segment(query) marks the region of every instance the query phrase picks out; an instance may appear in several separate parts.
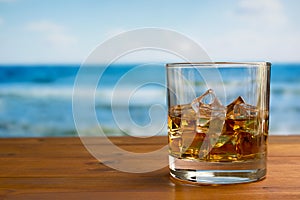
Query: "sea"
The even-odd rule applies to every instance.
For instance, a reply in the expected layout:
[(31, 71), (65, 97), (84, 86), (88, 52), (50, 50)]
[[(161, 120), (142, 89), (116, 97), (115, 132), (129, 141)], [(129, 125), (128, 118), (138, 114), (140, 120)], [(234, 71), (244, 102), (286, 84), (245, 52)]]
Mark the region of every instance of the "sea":
[[(146, 137), (154, 135), (167, 135), (166, 123), (167, 125), (166, 80), (164, 64), (145, 65), (141, 63), (137, 64), (124, 63), (107, 66), (90, 66), (91, 70), (83, 71), (79, 64), (70, 64), (66, 65), (52, 64), (17, 65), (0, 65), (0, 138), (17, 137), (61, 137), (78, 136), (78, 128), (85, 124), (85, 130), (80, 129), (81, 134), (92, 135), (99, 130), (96, 126), (89, 126), (90, 120), (83, 118), (79, 121), (74, 120), (73, 107), (77, 106), (77, 115), (81, 113), (80, 106), (74, 105), (73, 93), (77, 86), (79, 74), (89, 80), (98, 77), (97, 81), (92, 84), (90, 88), (94, 89), (94, 103), (90, 108), (98, 121), (98, 125), (107, 136), (117, 136), (128, 135), (140, 137)], [(273, 63), (271, 70), (270, 126), (270, 135), (295, 135), (300, 134), (300, 63)], [(83, 102), (86, 96), (84, 88), (80, 88)], [(82, 109), (82, 113), (87, 112)]]

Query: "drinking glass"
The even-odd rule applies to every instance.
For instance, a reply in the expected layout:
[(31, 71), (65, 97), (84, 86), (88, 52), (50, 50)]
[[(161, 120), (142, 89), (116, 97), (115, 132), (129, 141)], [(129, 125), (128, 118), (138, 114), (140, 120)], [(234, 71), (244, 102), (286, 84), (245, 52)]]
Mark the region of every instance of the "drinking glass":
[(166, 65), (167, 73), (168, 101), (168, 130), (169, 152), (169, 163), (170, 173), (173, 178), (184, 182), (200, 184), (228, 184), (258, 181), (266, 177), (267, 141), (269, 126), (270, 69), (271, 64), (267, 62), (204, 62), (202, 63), (171, 63)]

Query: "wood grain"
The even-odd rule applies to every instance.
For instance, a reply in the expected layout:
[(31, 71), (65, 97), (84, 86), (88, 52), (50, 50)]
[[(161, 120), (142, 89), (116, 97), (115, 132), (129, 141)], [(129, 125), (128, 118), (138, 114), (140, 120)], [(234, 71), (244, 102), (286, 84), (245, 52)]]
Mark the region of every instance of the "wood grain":
[[(300, 136), (270, 136), (268, 147), (268, 169), (267, 178), (259, 182), (246, 184), (219, 186), (204, 186), (184, 185), (170, 179), (167, 167), (150, 173), (132, 174), (117, 171), (108, 167), (91, 156), (82, 144), (79, 138), (34, 138), (0, 139), (0, 199), (228, 199), (232, 200), (245, 198), (252, 199), (300, 199)], [(130, 137), (112, 137), (110, 141), (122, 148), (134, 152), (146, 152), (158, 149), (167, 144), (166, 137), (155, 137), (144, 139), (138, 139)], [(150, 166), (153, 162), (142, 163)]]

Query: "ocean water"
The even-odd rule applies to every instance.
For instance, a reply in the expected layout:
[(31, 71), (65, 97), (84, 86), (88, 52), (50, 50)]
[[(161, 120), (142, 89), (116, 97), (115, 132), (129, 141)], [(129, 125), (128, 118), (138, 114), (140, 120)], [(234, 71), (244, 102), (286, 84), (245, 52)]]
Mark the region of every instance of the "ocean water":
[[(0, 70), (0, 137), (32, 137), (55, 136), (77, 136), (72, 109), (72, 97), (74, 84), (80, 65), (74, 65), (11, 65), (7, 66), (1, 65)], [(138, 135), (149, 136), (154, 132), (159, 134), (166, 135), (166, 121), (167, 117), (166, 110), (165, 70), (163, 64), (147, 65), (122, 64), (111, 66), (104, 71), (102, 67), (95, 67), (86, 74), (87, 80), (99, 72), (103, 72), (95, 92), (95, 111), (97, 119), (103, 131), (108, 135)], [(289, 135), (300, 134), (300, 64), (272, 64), (271, 74), (270, 135)], [(94, 134), (97, 128), (92, 126), (82, 131), (87, 135)]]

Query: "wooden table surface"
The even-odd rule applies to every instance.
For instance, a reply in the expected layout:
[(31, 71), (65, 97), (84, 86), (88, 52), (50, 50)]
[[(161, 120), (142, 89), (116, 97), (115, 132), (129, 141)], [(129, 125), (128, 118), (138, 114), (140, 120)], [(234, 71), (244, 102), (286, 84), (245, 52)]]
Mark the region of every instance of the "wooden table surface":
[[(106, 166), (92, 157), (82, 144), (79, 138), (36, 138), (0, 139), (0, 199), (122, 199), (216, 199), (287, 199), (300, 199), (300, 136), (269, 136), (267, 178), (259, 182), (243, 184), (218, 186), (203, 186), (185, 185), (172, 181), (169, 176), (167, 167), (153, 172), (140, 174), (132, 174), (117, 171)], [(137, 140), (129, 137), (116, 137), (109, 139), (121, 148), (135, 152), (155, 150), (167, 144), (167, 137), (155, 137)], [(151, 162), (144, 164), (152, 165)]]

